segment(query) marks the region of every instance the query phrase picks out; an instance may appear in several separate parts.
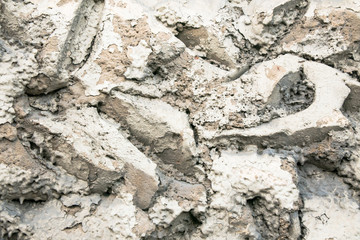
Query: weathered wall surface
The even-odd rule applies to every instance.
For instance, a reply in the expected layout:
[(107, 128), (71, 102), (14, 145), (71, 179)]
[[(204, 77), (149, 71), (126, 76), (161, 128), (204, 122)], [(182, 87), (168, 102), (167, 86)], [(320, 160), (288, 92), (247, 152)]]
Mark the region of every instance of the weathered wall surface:
[(258, 240), (262, 239), (353, 240), (360, 238), (360, 1), (350, 0), (152, 0), (0, 0), (0, 239), (214, 239)]

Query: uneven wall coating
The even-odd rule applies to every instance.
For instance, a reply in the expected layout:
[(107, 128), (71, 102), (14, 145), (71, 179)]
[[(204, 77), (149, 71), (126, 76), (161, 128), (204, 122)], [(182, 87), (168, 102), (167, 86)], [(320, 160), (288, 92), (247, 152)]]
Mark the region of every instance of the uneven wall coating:
[(53, 0), (0, 0), (0, 239), (162, 239), (259, 240), (263, 239), (360, 240), (360, 2), (352, 0), (178, 0)]

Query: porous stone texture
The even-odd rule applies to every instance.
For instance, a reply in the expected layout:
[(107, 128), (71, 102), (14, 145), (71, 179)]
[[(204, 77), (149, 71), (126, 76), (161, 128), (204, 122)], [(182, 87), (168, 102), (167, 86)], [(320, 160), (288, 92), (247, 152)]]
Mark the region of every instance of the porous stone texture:
[(352, 0), (176, 0), (23, 0), (1, 0), (0, 5), (0, 239), (20, 240), (54, 239), (159, 239), (216, 240), (223, 239), (360, 240), (360, 53), (360, 2)]
[(194, 164), (192, 158), (195, 154), (195, 144), (193, 131), (191, 130), (187, 114), (179, 111), (168, 104), (156, 99), (152, 100), (145, 98), (123, 94), (120, 92), (115, 92), (108, 98), (100, 109), (113, 118), (127, 126), (132, 135), (145, 145), (150, 146), (151, 150), (155, 153), (166, 163), (173, 165), (181, 171), (185, 173), (190, 173)]

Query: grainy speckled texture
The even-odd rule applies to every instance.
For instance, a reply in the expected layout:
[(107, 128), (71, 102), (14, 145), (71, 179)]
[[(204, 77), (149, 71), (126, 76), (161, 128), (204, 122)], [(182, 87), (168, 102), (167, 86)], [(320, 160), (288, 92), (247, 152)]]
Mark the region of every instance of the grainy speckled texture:
[(257, 239), (355, 240), (360, 239), (360, 58), (360, 2), (355, 0), (116, 0), (1, 0), (0, 5), (0, 239), (141, 239), (242, 240)]

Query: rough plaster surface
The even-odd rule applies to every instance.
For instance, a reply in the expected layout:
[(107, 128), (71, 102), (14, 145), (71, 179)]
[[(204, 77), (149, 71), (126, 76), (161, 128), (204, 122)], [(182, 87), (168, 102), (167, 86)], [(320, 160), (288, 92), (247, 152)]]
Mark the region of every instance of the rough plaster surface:
[(147, 0), (1, 0), (0, 5), (0, 239), (194, 239), (238, 239), (242, 240), (257, 239), (355, 240), (360, 238), (360, 79), (360, 2), (352, 0), (199, 0), (193, 1)]

